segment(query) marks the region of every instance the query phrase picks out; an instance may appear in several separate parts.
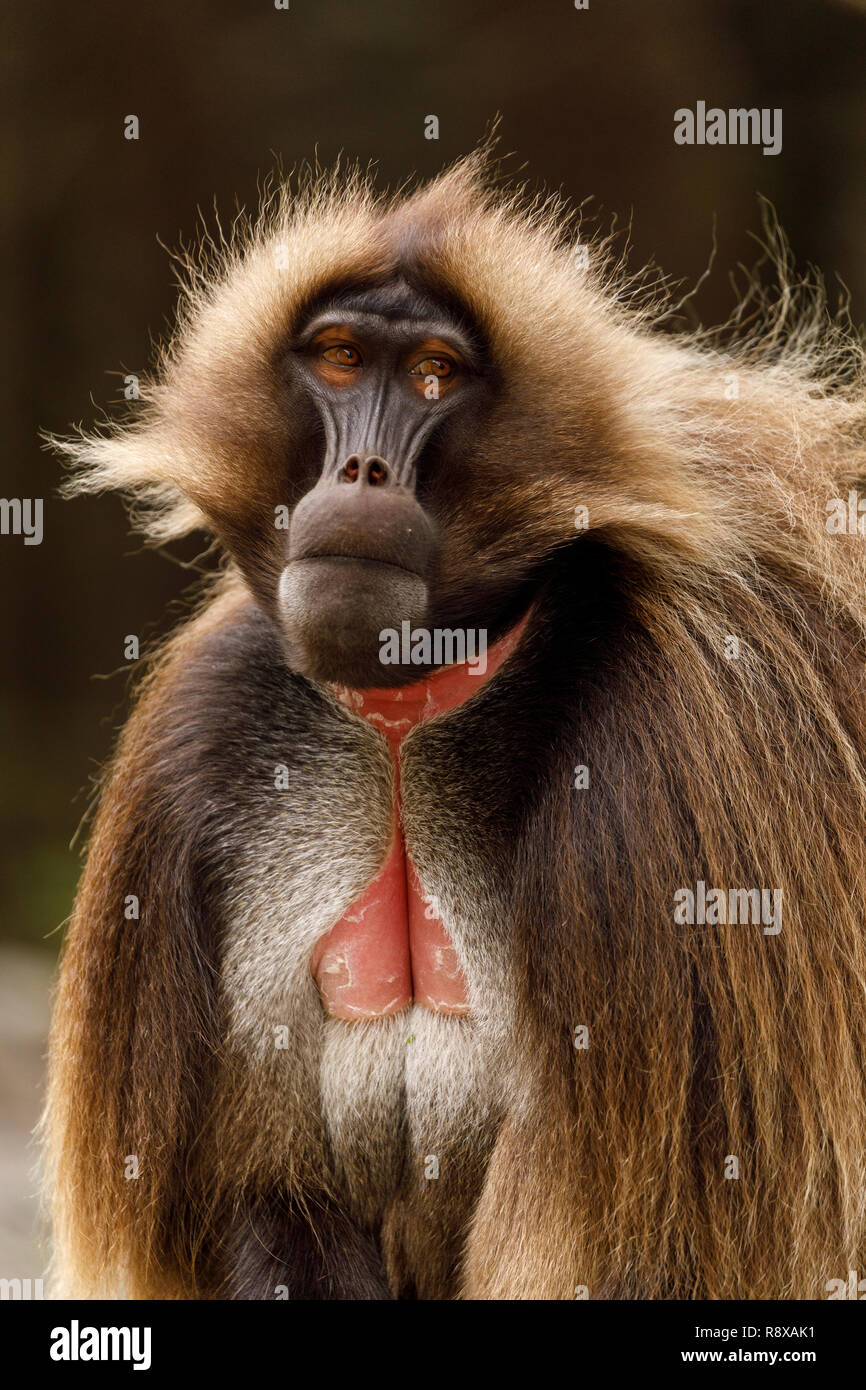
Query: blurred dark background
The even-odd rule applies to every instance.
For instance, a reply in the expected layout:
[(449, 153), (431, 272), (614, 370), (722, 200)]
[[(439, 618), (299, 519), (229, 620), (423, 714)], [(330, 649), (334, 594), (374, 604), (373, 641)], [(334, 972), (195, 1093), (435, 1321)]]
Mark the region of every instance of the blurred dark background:
[[(166, 0), (128, 5), (102, 0), (75, 7), (10, 0), (3, 23), (8, 111), (2, 169), (7, 237), (4, 496), (45, 498), (43, 544), (25, 548), (21, 537), (0, 537), (3, 601), (0, 611), (2, 770), (0, 937), (57, 948), (80, 868), (70, 843), (126, 705), (124, 635), (153, 641), (172, 621), (169, 603), (183, 593), (193, 575), (132, 539), (119, 501), (59, 501), (60, 465), (39, 446), (38, 430), (64, 432), (120, 399), (123, 373), (144, 371), (174, 303), (171, 263), (160, 245), (194, 237), (198, 207), (254, 205), (259, 175), (313, 157), (329, 163), (339, 152), (377, 162), (383, 183), (433, 172), (474, 145), (497, 112), (510, 167), (579, 201), (592, 194), (603, 221), (632, 222), (632, 265), (654, 259), (673, 277), (692, 284), (707, 267), (716, 219), (715, 268), (694, 301), (704, 323), (725, 318), (734, 304), (729, 271), (758, 257), (759, 192), (773, 201), (801, 267), (812, 262), (849, 287), (855, 321), (864, 316), (866, 276), (862, 245), (866, 219), (866, 8), (855, 0), (596, 0), (583, 12), (569, 0), (465, 0), (291, 0), (288, 12), (265, 0)], [(783, 152), (767, 158), (756, 147), (678, 147), (673, 141), (673, 112), (700, 99), (715, 105), (783, 108)], [(124, 140), (124, 116), (140, 116), (140, 140)], [(439, 117), (440, 140), (424, 139), (424, 117)]]

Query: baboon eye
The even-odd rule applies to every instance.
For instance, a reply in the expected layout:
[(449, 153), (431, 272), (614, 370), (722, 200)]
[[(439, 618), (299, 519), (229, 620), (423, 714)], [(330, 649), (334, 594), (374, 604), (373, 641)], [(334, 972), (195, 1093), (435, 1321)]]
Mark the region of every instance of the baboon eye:
[(360, 353), (353, 346), (346, 344), (337, 344), (323, 350), (321, 355), (324, 360), (332, 364), (345, 368), (354, 368), (361, 365)]
[(455, 369), (455, 364), (448, 358), (436, 356), (430, 356), (423, 359), (410, 369), (411, 374), (427, 377), (432, 376), (439, 378), (445, 378), (451, 376)]

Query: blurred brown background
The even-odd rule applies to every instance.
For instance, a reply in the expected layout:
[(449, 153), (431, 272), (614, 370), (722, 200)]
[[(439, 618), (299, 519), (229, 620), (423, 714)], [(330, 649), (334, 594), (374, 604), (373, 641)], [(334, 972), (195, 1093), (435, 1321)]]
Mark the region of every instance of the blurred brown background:
[[(327, 164), (339, 153), (377, 162), (383, 183), (431, 173), (472, 147), (498, 111), (509, 165), (579, 201), (592, 194), (604, 220), (632, 221), (632, 265), (654, 259), (675, 279), (693, 283), (707, 267), (716, 219), (716, 267), (694, 301), (704, 323), (726, 317), (734, 301), (728, 271), (757, 259), (758, 192), (773, 201), (801, 266), (811, 261), (850, 288), (855, 322), (866, 314), (866, 180), (866, 5), (856, 0), (596, 0), (579, 12), (571, 0), (291, 0), (288, 12), (265, 0), (160, 0), (124, 6), (105, 0), (70, 8), (9, 0), (2, 25), (8, 111), (2, 160), (7, 256), (3, 496), (45, 498), (45, 536), (40, 547), (0, 536), (2, 789), (0, 931), (4, 1024), (0, 1036), (0, 1267), (0, 1274), (33, 1275), (23, 1135), (35, 1112), (48, 980), (80, 865), (70, 840), (86, 807), (90, 779), (108, 752), (124, 707), (123, 637), (136, 632), (144, 643), (167, 628), (167, 603), (184, 591), (192, 575), (131, 539), (117, 499), (63, 503), (56, 496), (60, 465), (39, 447), (38, 430), (64, 431), (120, 398), (123, 372), (143, 372), (173, 304), (171, 261), (159, 244), (194, 236), (198, 207), (254, 205), (259, 175), (314, 156)], [(709, 105), (783, 108), (783, 152), (767, 158), (755, 147), (679, 147), (673, 141), (673, 112), (701, 100)], [(124, 116), (139, 115), (141, 139), (123, 139)], [(440, 140), (424, 140), (426, 115), (439, 116)]]

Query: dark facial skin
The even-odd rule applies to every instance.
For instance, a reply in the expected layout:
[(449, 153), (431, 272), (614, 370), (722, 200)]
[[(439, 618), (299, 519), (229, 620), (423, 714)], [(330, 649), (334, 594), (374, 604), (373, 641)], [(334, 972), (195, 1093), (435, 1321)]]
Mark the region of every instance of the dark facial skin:
[(313, 678), (364, 687), (403, 684), (427, 674), (423, 667), (383, 665), (379, 658), (382, 629), (446, 625), (431, 590), (440, 543), (436, 520), (419, 498), (419, 474), (432, 449), (455, 426), (471, 424), (492, 389), (480, 351), (457, 319), (434, 301), (397, 282), (385, 287), (344, 293), (314, 308), (292, 345), (289, 367), (295, 386), (312, 401), (325, 435), (319, 480), (295, 507), (288, 536), (286, 563), (279, 583), (279, 609), (292, 666)]

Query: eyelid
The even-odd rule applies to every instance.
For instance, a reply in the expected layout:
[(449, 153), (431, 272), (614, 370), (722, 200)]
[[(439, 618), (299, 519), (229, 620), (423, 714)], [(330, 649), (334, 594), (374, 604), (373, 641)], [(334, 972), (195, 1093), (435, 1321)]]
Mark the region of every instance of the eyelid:
[(307, 329), (304, 338), (307, 346), (314, 346), (328, 339), (334, 344), (357, 346), (360, 340), (360, 336), (352, 325), (345, 322), (321, 323)]

